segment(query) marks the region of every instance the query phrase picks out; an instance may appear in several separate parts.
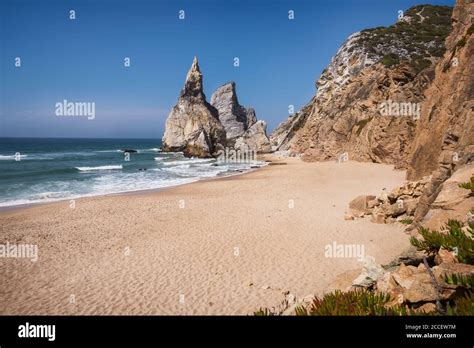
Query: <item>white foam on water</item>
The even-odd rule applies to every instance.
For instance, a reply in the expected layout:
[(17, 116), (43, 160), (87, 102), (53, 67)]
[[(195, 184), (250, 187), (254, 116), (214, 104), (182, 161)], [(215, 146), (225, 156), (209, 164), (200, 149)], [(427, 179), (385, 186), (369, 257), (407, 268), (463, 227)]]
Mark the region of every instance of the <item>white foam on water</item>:
[(80, 171), (84, 172), (91, 171), (110, 170), (120, 170), (123, 168), (122, 165), (104, 165), (106, 166), (88, 167), (74, 167)]
[[(71, 177), (71, 180), (50, 181), (38, 183), (25, 190), (20, 187), (15, 191), (20, 194), (7, 198), (12, 200), (0, 202), (0, 207), (49, 202), (74, 199), (84, 197), (91, 197), (110, 194), (117, 194), (152, 189), (157, 189), (194, 182), (202, 178), (211, 178), (223, 174), (250, 170), (252, 166), (265, 166), (265, 162), (258, 161), (247, 163), (226, 163), (218, 162), (214, 159), (187, 158), (181, 157), (183, 153), (157, 153), (158, 157), (153, 157), (157, 166), (146, 171), (134, 172), (122, 172), (123, 166), (117, 165), (84, 166), (75, 167), (80, 173), (95, 172), (96, 176)], [(110, 152), (115, 152), (121, 150), (106, 150)], [(9, 154), (8, 159), (14, 159)]]
[(29, 155), (22, 155), (20, 154), (19, 156), (13, 155), (0, 155), (0, 160), (16, 160), (18, 158), (23, 159), (21, 158), (25, 158)]
[(163, 162), (164, 165), (169, 166), (178, 166), (184, 164), (192, 164), (205, 163), (209, 163), (213, 162), (214, 163), (216, 162), (215, 159), (205, 159), (193, 158), (189, 158), (191, 159), (186, 159), (174, 161), (169, 161)]

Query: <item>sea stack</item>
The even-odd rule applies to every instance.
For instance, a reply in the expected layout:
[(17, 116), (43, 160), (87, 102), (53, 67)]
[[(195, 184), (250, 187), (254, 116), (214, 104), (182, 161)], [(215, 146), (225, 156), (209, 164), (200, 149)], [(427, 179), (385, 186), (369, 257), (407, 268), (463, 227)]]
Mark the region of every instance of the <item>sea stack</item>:
[(247, 151), (270, 152), (270, 143), (266, 133), (266, 123), (263, 121), (257, 121), (255, 110), (252, 108), (246, 108), (239, 104), (237, 96), (235, 82), (231, 81), (218, 88), (213, 94), (211, 98), (211, 105), (215, 107), (218, 111), (218, 115), (219, 119), (226, 131), (227, 146), (232, 147), (240, 151)]
[(163, 138), (162, 150), (166, 152), (183, 152), (186, 157), (199, 157), (203, 158), (216, 157), (220, 151), (223, 151), (226, 144), (226, 132), (223, 126), (219, 120), (218, 111), (211, 105), (207, 102), (203, 89), (203, 82), (202, 75), (200, 71), (197, 58), (195, 56), (192, 65), (187, 75), (185, 83), (177, 103), (171, 111), (166, 122), (165, 130)]
[(252, 108), (247, 109), (239, 104), (236, 91), (235, 82), (231, 81), (221, 86), (212, 94), (211, 103), (218, 111), (219, 119), (225, 128), (228, 143), (234, 143), (237, 138), (243, 135), (246, 130), (256, 122), (255, 112)]

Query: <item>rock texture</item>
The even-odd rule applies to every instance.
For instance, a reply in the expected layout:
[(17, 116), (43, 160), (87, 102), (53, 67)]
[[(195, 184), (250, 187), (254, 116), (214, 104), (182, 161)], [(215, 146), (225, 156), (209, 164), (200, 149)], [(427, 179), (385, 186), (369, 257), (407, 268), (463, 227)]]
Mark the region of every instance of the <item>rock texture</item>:
[[(301, 154), (304, 160), (311, 161), (337, 159), (346, 152), (349, 160), (367, 161), (394, 164), (396, 168), (407, 169), (407, 179), (418, 185), (416, 193), (398, 196), (397, 200), (403, 200), (403, 205), (396, 204), (392, 198), (379, 197), (378, 201), (371, 203), (372, 221), (380, 223), (412, 219), (417, 223), (428, 222), (424, 218), (442, 190), (443, 184), (457, 169), (474, 161), (474, 86), (473, 81), (474, 67), (470, 60), (474, 52), (473, 34), (474, 2), (466, 0), (458, 0), (454, 9), (443, 6), (420, 5), (407, 10), (403, 18), (390, 27), (365, 30), (351, 35), (338, 51), (316, 83), (317, 92), (314, 98), (299, 112), (278, 126), (270, 138), (274, 150), (288, 150), (291, 155)], [(459, 205), (458, 213), (462, 215), (469, 210), (466, 202), (462, 209)]]
[(367, 207), (365, 211), (366, 215), (371, 215), (371, 221), (375, 223), (379, 223), (402, 222), (410, 224), (414, 217), (415, 211), (422, 193), (426, 185), (428, 184), (430, 177), (426, 177), (416, 182), (409, 181), (394, 189), (389, 193), (383, 192), (375, 199), (367, 202)]
[(252, 126), (243, 133), (241, 137), (237, 138), (234, 145), (235, 150), (243, 152), (252, 151), (256, 151), (262, 153), (266, 153), (271, 152), (270, 142), (266, 134), (266, 130), (267, 126), (263, 119), (255, 122)]
[(450, 172), (452, 165), (464, 164), (474, 157), (474, 80), (474, 66), (471, 61), (474, 54), (473, 24), (474, 18), (474, 2), (467, 0), (458, 0), (452, 15), (453, 26), (452, 30), (446, 41), (447, 50), (443, 58), (436, 66), (436, 78), (425, 93), (426, 99), (423, 105), (420, 121), (417, 128), (417, 136), (410, 150), (408, 174), (408, 179), (417, 179), (425, 175), (429, 175), (434, 171)]
[(211, 105), (207, 103), (203, 88), (202, 75), (199, 68), (196, 56), (187, 75), (184, 88), (182, 90), (178, 102), (173, 108), (170, 113), (167, 120), (163, 140), (163, 151), (171, 151), (175, 152), (182, 151), (186, 157), (210, 157), (215, 156), (219, 151), (223, 151), (226, 143), (226, 132), (218, 117), (218, 111)]
[(235, 84), (234, 82), (229, 82), (218, 88), (213, 94), (211, 98), (211, 103), (218, 111), (219, 119), (225, 128), (227, 136), (227, 146), (233, 148), (238, 151), (244, 152), (248, 151), (267, 152), (271, 152), (270, 142), (266, 133), (266, 123), (263, 121), (257, 121), (255, 110), (252, 108), (246, 108), (240, 105), (238, 101)]
[(393, 271), (385, 273), (377, 282), (376, 287), (378, 291), (391, 294), (399, 303), (418, 304), (423, 304), (427, 302), (433, 302), (437, 300), (448, 300), (453, 298), (456, 294), (456, 290), (445, 284), (443, 278), (439, 275), (436, 279), (437, 283), (441, 285), (439, 294), (438, 294), (432, 279), (426, 267), (421, 263), (418, 267), (412, 266), (407, 266), (403, 264), (400, 267)]
[(473, 26), (474, 10), (474, 2), (467, 0), (458, 0), (453, 12), (453, 29), (446, 41), (447, 50), (443, 58), (436, 67), (436, 77), (431, 86), (426, 92), (426, 100), (423, 107), (419, 124), (417, 128), (417, 136), (412, 145), (410, 151), (408, 173), (408, 178), (414, 180), (428, 173), (433, 175), (431, 181), (422, 195), (415, 217), (417, 222), (421, 222), (429, 210), (431, 205), (437, 198), (446, 180), (460, 167), (467, 163), (472, 163), (474, 159), (474, 84), (473, 80), (474, 70), (472, 59), (474, 52)]
[(219, 118), (226, 130), (226, 135), (228, 144), (231, 144), (256, 122), (256, 117), (255, 110), (251, 108), (247, 109), (239, 104), (236, 91), (235, 82), (229, 82), (218, 88), (212, 95), (211, 100), (211, 104), (218, 110)]
[[(413, 140), (407, 151), (407, 179), (415, 181), (426, 175), (431, 177), (424, 184), (421, 194), (417, 194), (414, 214), (412, 228), (422, 224), (433, 229), (438, 229), (449, 219), (468, 220), (467, 215), (474, 205), (472, 195), (467, 191), (459, 188), (459, 184), (470, 181), (470, 177), (474, 174), (474, 167), (472, 163), (474, 159), (474, 84), (473, 80), (474, 68), (470, 59), (474, 52), (473, 28), (474, 12), (474, 5), (472, 1), (459, 0), (453, 11), (453, 28), (446, 40), (446, 54), (436, 65), (434, 80), (425, 92), (426, 99), (423, 104)], [(386, 210), (373, 212), (373, 222), (393, 221), (387, 218)]]
[(418, 223), (430, 229), (438, 230), (442, 228), (449, 219), (455, 219), (465, 223), (473, 217), (470, 212), (474, 207), (474, 195), (471, 190), (460, 187), (460, 184), (469, 182), (474, 175), (474, 165), (468, 164), (458, 168), (450, 177), (439, 186), (439, 193), (431, 204), (428, 211)]
[[(446, 7), (424, 5), (407, 10), (403, 19), (391, 27), (367, 30), (353, 34), (342, 46), (316, 83), (317, 89), (316, 96), (301, 111), (279, 126), (270, 137), (274, 150), (289, 150), (293, 154), (302, 154), (302, 158), (307, 161), (337, 159), (344, 152), (349, 153), (349, 159), (382, 163), (392, 163), (401, 168), (406, 168), (407, 164), (408, 149), (414, 138), (417, 119), (419, 115), (417, 107), (424, 99), (423, 93), (434, 77), (434, 64), (444, 52), (444, 39), (449, 32), (451, 9)], [(393, 103), (403, 108), (386, 114), (381, 112), (384, 103)]]
[(263, 152), (269, 152), (271, 149), (269, 140), (266, 134), (266, 122), (257, 120), (255, 110), (251, 108), (246, 108), (240, 105), (237, 98), (235, 83), (229, 82), (218, 88), (211, 97), (211, 104), (207, 103), (203, 88), (203, 80), (196, 56), (187, 75), (184, 87), (181, 92), (178, 102), (173, 108), (166, 122), (162, 151), (183, 152), (186, 157), (216, 157), (228, 150)]
[(289, 116), (289, 117), (286, 121), (282, 122), (275, 128), (270, 136), (270, 140), (272, 148), (272, 151), (289, 151), (293, 139), (296, 134), (305, 123), (307, 117), (311, 112), (314, 102), (314, 97), (313, 100), (304, 107), (298, 112)]

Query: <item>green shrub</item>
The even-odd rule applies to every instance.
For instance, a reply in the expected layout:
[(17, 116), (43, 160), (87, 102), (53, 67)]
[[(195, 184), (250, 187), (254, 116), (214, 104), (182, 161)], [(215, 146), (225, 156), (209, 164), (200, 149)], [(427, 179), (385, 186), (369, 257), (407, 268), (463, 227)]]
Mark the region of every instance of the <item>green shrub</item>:
[(400, 222), (403, 224), (409, 225), (413, 223), (413, 219), (409, 218), (404, 218), (406, 219), (402, 219)]
[(474, 315), (474, 292), (470, 291), (463, 296), (457, 299), (454, 303), (455, 304), (448, 304), (447, 309), (447, 315), (472, 316)]
[(474, 264), (474, 224), (469, 224), (466, 232), (462, 231), (463, 226), (461, 222), (454, 220), (449, 220), (447, 224), (447, 232), (431, 231), (423, 227), (419, 227), (419, 232), (424, 239), (420, 240), (412, 236), (410, 239), (411, 244), (419, 250), (427, 252), (429, 254), (437, 253), (441, 247), (457, 253), (457, 258), (461, 263)]
[(416, 71), (418, 73), (427, 68), (431, 66), (431, 61), (427, 59), (423, 58), (419, 59), (416, 59), (412, 60), (410, 64)]
[(467, 189), (472, 191), (470, 192), (474, 192), (474, 176), (471, 176), (470, 182), (463, 183), (458, 186), (461, 188)]
[(462, 286), (463, 288), (470, 289), (474, 289), (474, 275), (471, 275), (455, 274), (445, 275), (444, 280), (447, 284)]
[[(409, 22), (405, 21), (399, 21), (393, 25), (386, 27), (379, 27), (370, 29), (362, 30), (359, 38), (357, 41), (357, 46), (363, 46), (365, 50), (369, 55), (374, 56), (387, 67), (392, 67), (400, 63), (399, 57), (394, 57), (389, 54), (384, 54), (395, 47), (406, 52), (407, 56), (403, 58), (409, 61), (418, 62), (413, 64), (418, 73), (429, 66), (426, 61), (417, 61), (422, 58), (415, 58), (414, 55), (425, 58), (440, 57), (444, 56), (445, 48), (444, 42), (451, 29), (451, 20), (452, 8), (448, 6), (419, 5), (406, 10), (403, 16), (411, 18)], [(422, 11), (423, 21), (419, 15)]]
[(467, 33), (467, 35), (472, 35), (470, 34), (474, 33), (474, 24), (471, 24), (471, 25), (468, 30)]
[(358, 121), (355, 125), (359, 128), (356, 130), (356, 134), (359, 136), (362, 130), (372, 119), (372, 117), (370, 117), (370, 118)]
[(338, 290), (324, 295), (322, 299), (316, 298), (308, 311), (301, 307), (296, 310), (296, 314), (302, 316), (308, 315), (317, 316), (321, 315), (326, 316), (342, 315), (351, 316), (382, 315), (408, 315), (406, 308), (399, 305), (391, 306), (388, 304), (393, 300), (389, 295), (363, 289), (358, 289), (345, 292)]
[(397, 54), (392, 53), (384, 55), (381, 61), (381, 62), (384, 66), (389, 68), (399, 64), (400, 62), (400, 60)]
[(456, 45), (456, 47), (460, 48), (464, 47), (467, 41), (466, 36), (464, 36), (464, 37), (460, 39)]

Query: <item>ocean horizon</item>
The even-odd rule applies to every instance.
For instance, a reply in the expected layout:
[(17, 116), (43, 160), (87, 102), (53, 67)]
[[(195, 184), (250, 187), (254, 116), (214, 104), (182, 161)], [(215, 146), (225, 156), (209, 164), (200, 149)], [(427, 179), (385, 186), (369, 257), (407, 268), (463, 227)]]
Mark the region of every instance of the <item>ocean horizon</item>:
[[(263, 162), (251, 161), (244, 163), (235, 163), (221, 162), (216, 159), (185, 158), (181, 152), (161, 152), (161, 139), (73, 138), (0, 138), (0, 208), (27, 204), (53, 202), (62, 200), (163, 188), (189, 183), (202, 179), (215, 177), (249, 170), (253, 167), (263, 165)], [(124, 150), (131, 150), (126, 154)]]

